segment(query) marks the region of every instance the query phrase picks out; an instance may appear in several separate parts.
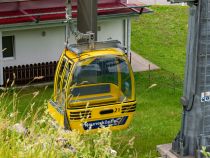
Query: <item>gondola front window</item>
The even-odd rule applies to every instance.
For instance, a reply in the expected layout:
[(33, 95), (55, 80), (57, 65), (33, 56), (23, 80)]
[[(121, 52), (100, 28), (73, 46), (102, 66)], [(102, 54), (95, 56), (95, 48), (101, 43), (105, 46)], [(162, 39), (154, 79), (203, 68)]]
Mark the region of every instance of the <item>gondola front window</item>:
[(76, 68), (74, 72), (73, 80), (73, 84), (80, 85), (88, 84), (107, 83), (111, 83), (117, 85), (118, 85), (118, 70), (116, 58), (110, 57), (99, 57), (97, 58), (90, 58), (83, 60), (77, 64)]
[(120, 58), (116, 56), (104, 56), (100, 57), (96, 57), (88, 58), (77, 63), (73, 74), (72, 85), (76, 85), (76, 90), (74, 90), (74, 94), (82, 96), (83, 95), (90, 95), (97, 94), (108, 93), (110, 90), (109, 86), (113, 86), (118, 87), (119, 95), (122, 95), (124, 99), (125, 98), (131, 98), (132, 87), (129, 68), (125, 60)]

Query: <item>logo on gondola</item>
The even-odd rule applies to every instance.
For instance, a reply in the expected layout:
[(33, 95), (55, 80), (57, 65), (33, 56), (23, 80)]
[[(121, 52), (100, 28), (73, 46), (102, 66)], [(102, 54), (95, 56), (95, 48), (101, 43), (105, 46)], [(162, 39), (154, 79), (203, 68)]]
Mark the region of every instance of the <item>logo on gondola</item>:
[(210, 92), (202, 92), (201, 95), (201, 102), (210, 102)]
[(125, 117), (111, 118), (113, 119), (100, 120), (89, 122), (83, 123), (83, 126), (84, 130), (95, 129), (103, 127), (115, 126), (124, 125), (126, 122), (128, 118), (128, 116), (123, 116)]

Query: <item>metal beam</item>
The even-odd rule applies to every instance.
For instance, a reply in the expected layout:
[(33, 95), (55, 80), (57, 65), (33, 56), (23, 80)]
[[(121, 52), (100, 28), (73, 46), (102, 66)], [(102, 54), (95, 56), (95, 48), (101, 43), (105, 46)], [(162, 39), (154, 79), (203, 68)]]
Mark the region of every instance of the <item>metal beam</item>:
[(195, 5), (191, 5), (190, 9), (189, 18), (189, 22), (188, 41), (185, 74), (184, 93), (181, 102), (183, 106), (182, 125), (180, 131), (175, 139), (172, 144), (172, 150), (181, 157), (186, 156), (193, 156), (197, 158), (201, 158), (205, 156), (201, 152), (202, 147), (207, 147), (206, 151), (210, 152), (210, 114), (210, 77), (209, 79), (210, 73), (210, 60), (209, 56), (210, 52), (209, 45), (210, 47), (210, 32), (209, 28), (210, 24), (210, 0), (200, 0)]
[[(90, 31), (94, 33), (95, 35), (95, 40), (97, 40), (97, 0), (78, 0), (78, 12), (77, 27), (79, 32), (86, 33)], [(78, 41), (81, 42), (85, 42), (83, 41)]]
[[(28, 15), (28, 13), (24, 10), (20, 9), (20, 12), (24, 14), (24, 15)], [(30, 16), (30, 19), (35, 22), (38, 20), (34, 18), (35, 17)]]
[(131, 48), (130, 50), (131, 42), (131, 22), (130, 18), (127, 18), (127, 32), (126, 30), (127, 34), (127, 55), (129, 55), (130, 57), (130, 61), (131, 63)]

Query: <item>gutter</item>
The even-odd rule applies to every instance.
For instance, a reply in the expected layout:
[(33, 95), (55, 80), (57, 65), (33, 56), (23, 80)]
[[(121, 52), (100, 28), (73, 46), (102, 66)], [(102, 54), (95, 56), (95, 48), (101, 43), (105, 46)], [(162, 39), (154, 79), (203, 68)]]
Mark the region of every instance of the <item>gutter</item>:
[[(65, 21), (65, 19), (62, 19), (58, 20), (53, 20), (45, 21), (41, 21), (38, 23), (32, 22), (28, 22), (24, 23), (14, 24), (0, 25), (0, 30), (3, 31), (7, 31), (24, 30), (37, 28), (54, 27), (60, 26), (64, 26), (66, 25), (64, 21)], [(126, 18), (130, 17), (130, 18), (134, 17), (138, 17), (140, 15), (137, 13), (128, 13), (130, 14), (125, 13), (121, 13), (121, 14), (100, 15), (97, 19), (100, 21), (105, 20), (107, 20), (119, 18)], [(77, 21), (77, 19), (72, 19), (75, 24)], [(148, 14), (149, 13), (153, 13), (153, 11), (150, 11), (146, 13)]]

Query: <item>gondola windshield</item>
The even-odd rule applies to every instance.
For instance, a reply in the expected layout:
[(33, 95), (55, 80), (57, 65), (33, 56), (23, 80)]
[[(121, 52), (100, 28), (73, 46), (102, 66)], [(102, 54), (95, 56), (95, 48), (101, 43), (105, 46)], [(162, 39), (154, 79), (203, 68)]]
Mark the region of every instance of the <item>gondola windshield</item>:
[(109, 92), (111, 88), (115, 90), (115, 93), (118, 93), (119, 95), (118, 99), (116, 101), (124, 101), (130, 98), (131, 98), (132, 88), (132, 87), (129, 68), (125, 60), (121, 58), (116, 56), (111, 55), (109, 56), (93, 57), (82, 60), (78, 62), (75, 68), (73, 75), (72, 84), (76, 87), (75, 90), (72, 90), (72, 95), (77, 95), (81, 96), (86, 95), (93, 95), (98, 94), (107, 93)]

